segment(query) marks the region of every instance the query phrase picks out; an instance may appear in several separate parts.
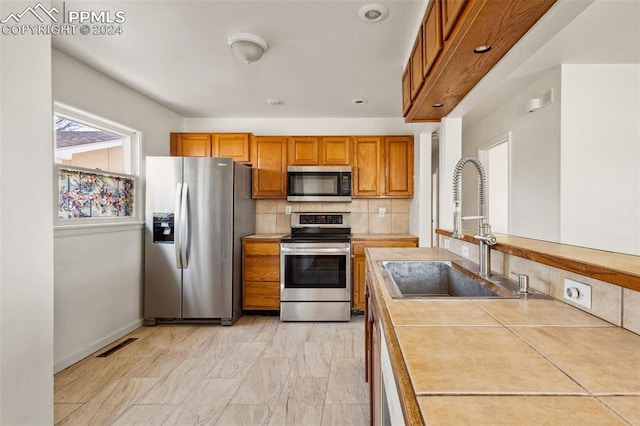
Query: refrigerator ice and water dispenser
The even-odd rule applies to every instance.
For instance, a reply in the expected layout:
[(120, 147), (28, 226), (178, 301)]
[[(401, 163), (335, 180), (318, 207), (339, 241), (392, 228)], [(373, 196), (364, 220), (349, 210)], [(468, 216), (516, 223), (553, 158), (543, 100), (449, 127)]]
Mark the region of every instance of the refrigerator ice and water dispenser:
[(153, 213), (153, 243), (168, 244), (174, 244), (174, 213)]

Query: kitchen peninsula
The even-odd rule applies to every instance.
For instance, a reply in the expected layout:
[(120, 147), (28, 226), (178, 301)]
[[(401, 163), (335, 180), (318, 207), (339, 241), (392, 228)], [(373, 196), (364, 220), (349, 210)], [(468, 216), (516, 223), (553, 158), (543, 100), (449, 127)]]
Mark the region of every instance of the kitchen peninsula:
[[(374, 422), (384, 413), (382, 401), (389, 401), (389, 416), (398, 415), (408, 424), (636, 424), (640, 419), (640, 336), (556, 300), (484, 300), (474, 299), (404, 300), (391, 298), (377, 261), (392, 260), (458, 260), (462, 258), (446, 250), (435, 248), (411, 249), (367, 249), (368, 322), (368, 377), (372, 387), (371, 403)], [(399, 406), (393, 407), (393, 390), (397, 391)], [(391, 368), (385, 371), (385, 358)]]

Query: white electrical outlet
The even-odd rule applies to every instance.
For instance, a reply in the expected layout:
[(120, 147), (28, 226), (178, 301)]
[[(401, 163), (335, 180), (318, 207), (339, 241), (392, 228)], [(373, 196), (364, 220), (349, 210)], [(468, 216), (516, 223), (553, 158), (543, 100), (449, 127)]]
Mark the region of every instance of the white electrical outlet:
[(564, 298), (567, 300), (585, 307), (591, 309), (592, 302), (591, 293), (591, 286), (586, 284), (566, 278), (564, 280)]
[(462, 245), (461, 250), (461, 255), (464, 257), (468, 258), (470, 254), (469, 251), (469, 247), (466, 245)]
[(378, 210), (379, 217), (384, 217), (386, 212), (386, 208), (384, 207), (379, 207)]
[(450, 240), (447, 238), (445, 238), (444, 241), (444, 248), (446, 249), (450, 249)]
[(285, 207), (285, 213), (286, 215), (290, 215), (292, 211), (292, 207), (288, 205), (286, 206)]

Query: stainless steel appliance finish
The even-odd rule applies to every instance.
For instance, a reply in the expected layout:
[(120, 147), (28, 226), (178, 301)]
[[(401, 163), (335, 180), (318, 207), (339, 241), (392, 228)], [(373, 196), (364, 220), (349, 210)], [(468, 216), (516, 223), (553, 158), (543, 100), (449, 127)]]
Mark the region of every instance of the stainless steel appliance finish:
[(146, 157), (146, 205), (144, 314), (147, 324), (162, 322), (220, 322), (229, 326), (241, 316), (241, 237), (255, 233), (255, 203), (251, 196), (251, 169), (228, 158), (160, 157)]
[(295, 202), (351, 202), (352, 194), (352, 168), (349, 166), (289, 166), (287, 169), (287, 200)]
[(281, 303), (280, 318), (284, 321), (349, 321), (351, 313), (351, 278), (350, 213), (293, 213), (292, 218), (292, 231), (291, 236), (281, 241)]

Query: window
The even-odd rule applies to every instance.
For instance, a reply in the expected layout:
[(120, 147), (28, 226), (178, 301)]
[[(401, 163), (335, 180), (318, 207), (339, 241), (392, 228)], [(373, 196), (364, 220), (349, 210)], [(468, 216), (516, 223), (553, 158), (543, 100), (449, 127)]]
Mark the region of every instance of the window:
[(138, 213), (136, 192), (138, 164), (139, 132), (101, 118), (60, 104), (56, 104), (54, 118), (54, 146), (56, 209), (55, 217), (57, 225), (78, 224), (78, 220), (86, 221), (111, 219), (116, 222), (136, 220)]

